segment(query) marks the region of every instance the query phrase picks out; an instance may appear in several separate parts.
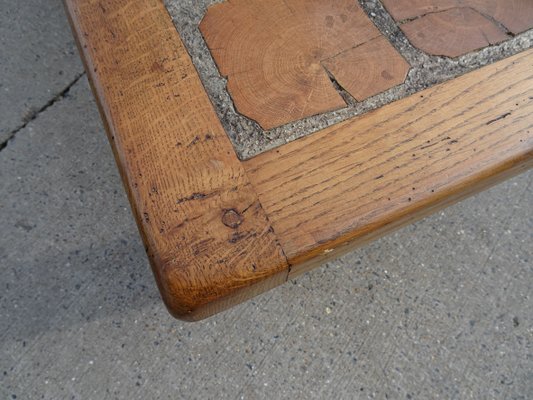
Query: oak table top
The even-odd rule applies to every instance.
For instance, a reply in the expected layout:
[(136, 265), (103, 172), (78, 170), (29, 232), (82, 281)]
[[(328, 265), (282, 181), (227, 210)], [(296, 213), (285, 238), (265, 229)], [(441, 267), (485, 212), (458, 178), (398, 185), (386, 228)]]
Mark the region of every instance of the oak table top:
[[(327, 124), (316, 132), (242, 161), (234, 146), (225, 121), (168, 12), (162, 0), (65, 0), (66, 7), (151, 264), (165, 304), (173, 315), (184, 320), (199, 320), (268, 290), (317, 265), (533, 166), (533, 52), (526, 43), (533, 23), (531, 2), (519, 0), (509, 2), (473, 0), (466, 8), (463, 1), (449, 0), (441, 11), (430, 0), (419, 0), (399, 7), (400, 2), (382, 2), (389, 19), (417, 51), (439, 57), (461, 57), (481, 47), (506, 46), (505, 41), (524, 31), (525, 48), (510, 57), (406, 95), (369, 112)], [(226, 95), (234, 101), (234, 110), (260, 129), (270, 129), (328, 112), (373, 99), (407, 80), (412, 61), (385, 35), (355, 1), (231, 1), (212, 6), (196, 29), (203, 34), (219, 73), (228, 82)], [(455, 33), (468, 36), (469, 40), (455, 40), (448, 31), (430, 38), (448, 25), (461, 27)], [(471, 35), (474, 24), (481, 36)]]

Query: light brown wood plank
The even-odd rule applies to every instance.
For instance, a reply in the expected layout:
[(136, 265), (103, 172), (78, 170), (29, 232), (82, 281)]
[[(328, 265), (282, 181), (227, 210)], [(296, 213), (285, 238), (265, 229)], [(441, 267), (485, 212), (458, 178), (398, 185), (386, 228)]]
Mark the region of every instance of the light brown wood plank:
[(422, 217), (511, 175), (531, 167), (533, 163), (533, 49), (460, 77), (389, 105), (370, 113), (324, 130), (258, 156), (243, 163), (290, 262), (293, 275), (303, 272), (315, 263), (346, 249), (361, 245), (402, 225)]
[(284, 282), (288, 272), (287, 262), (252, 187), (215, 113), (189, 57), (161, 0), (65, 0), (66, 6), (107, 130), (152, 266), (164, 299), (169, 309), (175, 316), (190, 320), (202, 318)]

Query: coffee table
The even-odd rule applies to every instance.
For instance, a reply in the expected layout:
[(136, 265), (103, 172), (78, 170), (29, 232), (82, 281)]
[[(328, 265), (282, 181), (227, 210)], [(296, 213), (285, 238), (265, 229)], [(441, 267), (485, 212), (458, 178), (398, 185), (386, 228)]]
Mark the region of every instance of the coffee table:
[[(366, 112), (241, 161), (162, 0), (65, 0), (66, 7), (144, 244), (165, 304), (174, 317), (190, 321), (202, 319), (279, 285), (316, 266), (523, 171), (533, 167), (533, 50), (529, 49)], [(265, 84), (245, 93), (246, 83), (232, 85), (238, 95), (230, 93), (244, 109), (261, 112), (261, 96), (275, 99)], [(225, 19), (221, 5), (205, 33), (207, 43), (234, 39), (217, 36), (216, 27)], [(330, 111), (343, 101), (327, 88), (330, 98), (325, 101), (316, 93), (318, 105)], [(344, 76), (351, 64), (342, 58), (325, 72)], [(264, 120), (268, 128), (295, 116), (289, 111), (280, 118), (270, 111)], [(219, 56), (227, 63), (244, 61), (247, 49), (238, 61), (231, 52)], [(399, 19), (399, 24), (422, 19), (418, 16)], [(342, 84), (341, 78), (333, 76), (330, 82)], [(256, 97), (247, 101), (250, 92)]]

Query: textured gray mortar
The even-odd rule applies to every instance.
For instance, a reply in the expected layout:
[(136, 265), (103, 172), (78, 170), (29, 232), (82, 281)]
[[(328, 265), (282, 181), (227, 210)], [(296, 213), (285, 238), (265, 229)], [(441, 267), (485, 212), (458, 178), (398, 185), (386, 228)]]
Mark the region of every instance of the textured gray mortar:
[(510, 56), (533, 46), (533, 29), (518, 35), (506, 42), (477, 51), (455, 59), (428, 55), (413, 47), (378, 0), (359, 0), (360, 4), (375, 24), (412, 66), (405, 83), (359, 103), (340, 87), (341, 94), (347, 102), (347, 108), (311, 117), (267, 131), (263, 130), (258, 124), (238, 113), (226, 89), (227, 80), (221, 76), (200, 32), (198, 26), (208, 7), (222, 0), (165, 0), (166, 5), (199, 73), (205, 87), (227, 132), (233, 143), (237, 153), (241, 159), (250, 158), (262, 152), (289, 142), (303, 136), (392, 102), (436, 84), (446, 81), (470, 71)]

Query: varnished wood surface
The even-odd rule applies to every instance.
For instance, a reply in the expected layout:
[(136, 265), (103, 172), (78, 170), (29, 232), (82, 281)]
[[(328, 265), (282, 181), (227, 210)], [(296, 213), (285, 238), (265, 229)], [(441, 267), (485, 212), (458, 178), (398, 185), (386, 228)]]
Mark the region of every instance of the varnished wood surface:
[(238, 111), (244, 115), (256, 121), (266, 130), (310, 116), (346, 107), (346, 103), (331, 81), (331, 75), (348, 92), (358, 100), (362, 100), (404, 82), (409, 66), (398, 52), (373, 24), (355, 0), (233, 0), (216, 4), (210, 7), (200, 25), (201, 31), (222, 75), (228, 77), (228, 90)]
[(386, 8), (397, 21), (402, 21), (409, 20), (453, 9), (472, 9), (502, 25), (506, 30), (514, 34), (517, 34), (531, 28), (533, 20), (533, 3), (529, 0), (382, 0)]
[(288, 268), (286, 260), (254, 191), (215, 113), (189, 57), (162, 2), (158, 0), (66, 0), (65, 4), (89, 74), (121, 173), (163, 297), (170, 311), (177, 317), (192, 320), (205, 317), (279, 284), (287, 279)]
[(258, 156), (243, 163), (290, 262), (293, 275), (303, 272), (319, 260), (338, 254), (339, 249), (353, 248), (490, 185), (502, 179), (531, 167), (533, 163), (533, 49), (404, 99), (362, 116), (324, 130)]
[(411, 43), (416, 47), (430, 54), (457, 57), (492, 44), (497, 44), (533, 27), (533, 1), (529, 0), (383, 0), (383, 4), (397, 22)]
[(367, 42), (346, 51), (332, 58), (325, 60), (322, 64), (335, 78), (338, 84), (349, 93), (358, 101), (362, 101), (387, 90), (404, 82), (410, 69), (410, 65), (387, 40), (384, 36), (379, 36)]
[(500, 43), (511, 38), (500, 27), (474, 10), (469, 8), (459, 9), (455, 8), (448, 10), (430, 14), (401, 25), (401, 28), (411, 43), (416, 47), (429, 54), (451, 57), (457, 57), (482, 48)]
[(190, 320), (203, 318), (277, 285), (340, 252), (365, 243), (401, 225), (421, 217), (532, 165), (533, 154), (532, 120), (533, 110), (533, 51), (529, 51), (428, 90), (284, 146), (243, 163), (238, 160), (161, 0), (64, 0), (132, 206), (163, 298), (173, 315)]

